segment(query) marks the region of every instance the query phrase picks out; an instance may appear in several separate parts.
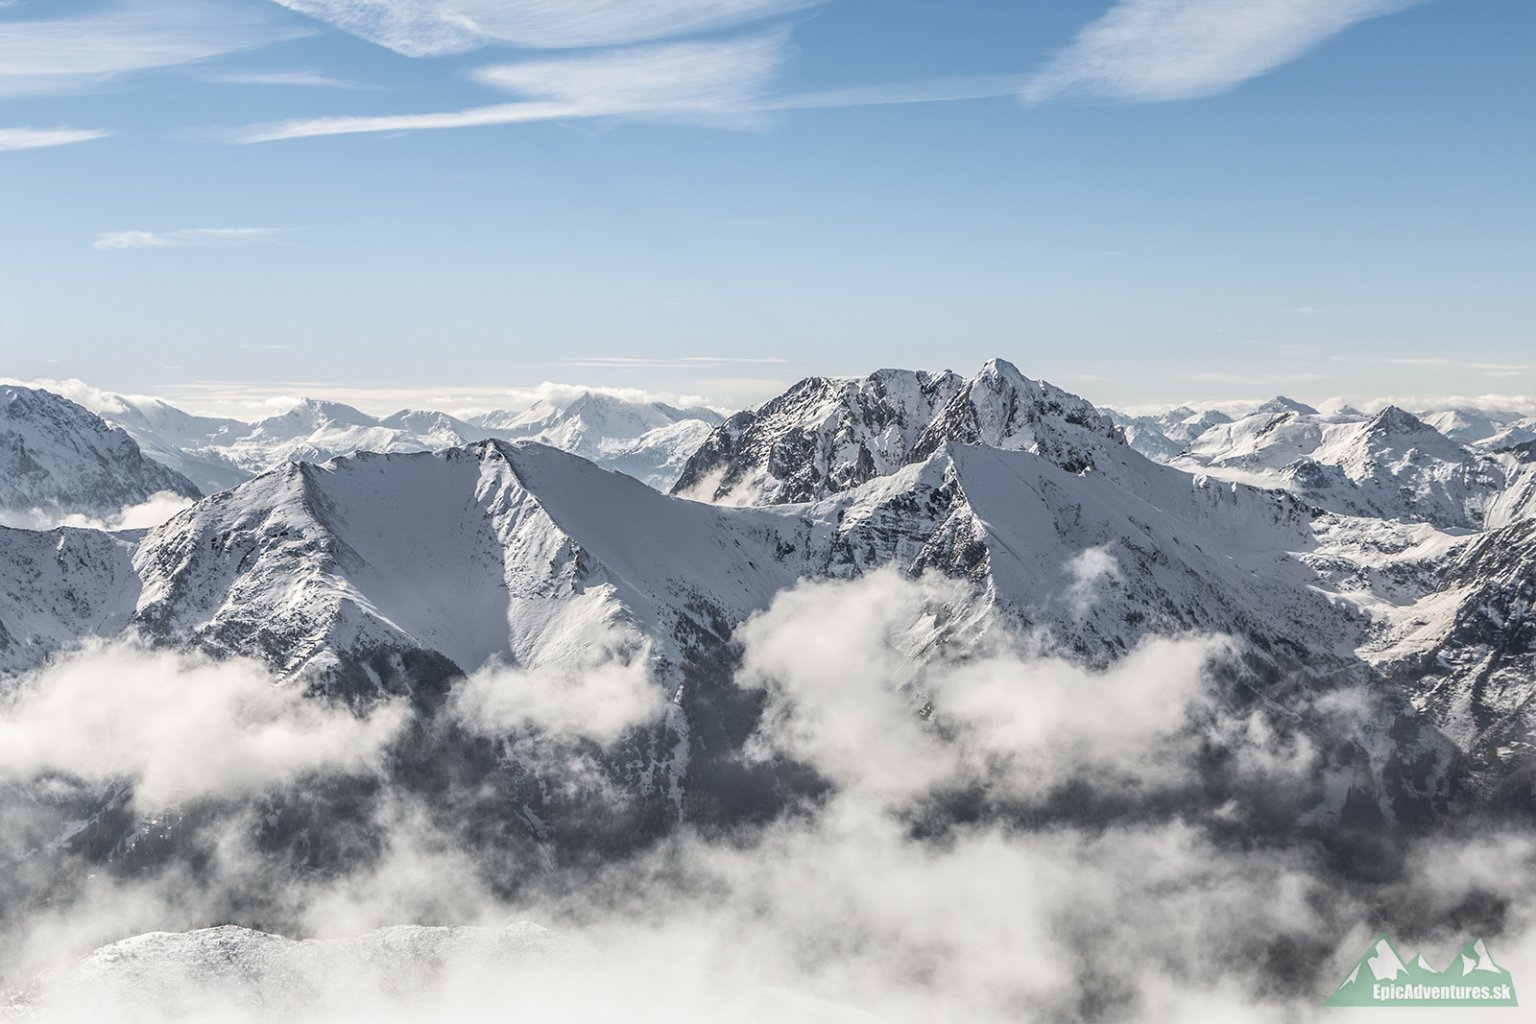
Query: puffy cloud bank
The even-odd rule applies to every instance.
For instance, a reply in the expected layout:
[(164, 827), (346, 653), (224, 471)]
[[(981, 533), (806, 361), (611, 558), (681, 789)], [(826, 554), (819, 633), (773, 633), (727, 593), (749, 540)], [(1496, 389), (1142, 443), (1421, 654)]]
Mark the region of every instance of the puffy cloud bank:
[[(259, 791), (304, 771), (368, 771), (383, 737), (407, 734), (390, 708), (340, 721), (271, 687), (251, 666), (124, 654), (128, 676), (111, 676), (100, 652), (22, 681), (1, 719), (0, 761), (11, 779), (46, 770), (92, 779), (124, 774), (167, 796), (199, 783), (231, 809), (181, 860), (130, 876), (104, 874), (52, 898), (43, 882), (12, 898), (0, 920), (0, 989), (32, 975), (43, 953), (66, 960), (112, 938), (240, 920), (339, 943), (288, 950), (274, 937), (227, 932), (138, 940), (21, 992), (20, 1020), (99, 1020), (105, 1005), (123, 1019), (330, 1021), (440, 1019), (699, 1021), (1279, 1021), (1328, 1019), (1320, 1005), (1380, 929), (1440, 966), (1475, 928), (1521, 987), (1536, 980), (1536, 840), (1521, 822), (1483, 824), (1405, 842), (1399, 870), (1344, 863), (1306, 827), (1277, 832), (1241, 827), (1246, 809), (1220, 794), (1203, 800), (1200, 760), (1217, 743), (1232, 751), (1223, 770), (1283, 805), (1316, 762), (1318, 745), (1228, 701), (1214, 681), (1228, 643), (1201, 636), (1148, 642), (1103, 671), (1074, 666), (949, 583), (878, 573), (858, 581), (801, 585), (740, 629), (739, 689), (763, 703), (742, 763), (807, 767), (825, 785), (772, 819), (730, 828), (681, 827), (634, 852), (561, 851), (561, 820), (550, 841), (519, 847), (483, 837), (483, 822), (453, 814), (478, 800), (484, 781), (466, 772), (428, 798), (393, 786), (367, 805), (360, 853), (337, 869), (313, 871), (261, 845), (252, 824), (265, 810)], [(480, 737), (530, 729), (554, 741), (611, 743), (655, 714), (647, 653), (618, 636), (556, 666), (481, 674), (460, 682), (445, 704), (447, 718)], [(11, 789), (0, 811), (18, 829), (36, 792)], [(386, 925), (456, 925), (490, 929), (465, 933), (365, 932)], [(1348, 722), (1361, 713), (1356, 696), (1329, 696), (1319, 710)], [(1077, 814), (1112, 793), (1128, 813)], [(3, 847), (25, 877), (42, 854)], [(249, 778), (217, 770), (237, 757), (256, 767)], [(554, 929), (548, 934), (505, 925), (527, 919)], [(184, 724), (155, 731), (138, 720), (155, 717)], [(105, 735), (114, 719), (132, 742)], [(1479, 1009), (1479, 1021), (1513, 1016)]]
[(401, 728), (404, 713), (395, 705), (382, 705), (364, 716), (305, 697), (299, 686), (278, 684), (264, 668), (244, 660), (213, 661), (119, 645), (95, 647), (36, 672), (0, 696), (0, 781), (25, 782), (56, 775), (95, 783), (130, 782), (134, 799), (142, 810), (154, 811), (174, 802), (253, 795), (310, 773), (342, 774), (377, 771), (385, 747)]

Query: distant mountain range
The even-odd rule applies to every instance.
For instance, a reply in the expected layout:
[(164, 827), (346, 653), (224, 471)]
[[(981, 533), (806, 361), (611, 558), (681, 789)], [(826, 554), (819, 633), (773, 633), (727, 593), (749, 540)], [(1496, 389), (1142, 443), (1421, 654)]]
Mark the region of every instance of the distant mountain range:
[[(593, 757), (608, 791), (628, 794), (628, 813), (592, 815), (550, 771), (448, 733), (422, 732), (393, 761), (398, 785), (426, 785), (446, 771), (486, 779), (487, 806), (525, 809), (495, 826), (533, 844), (637, 843), (686, 821), (723, 823), (764, 815), (816, 787), (790, 765), (743, 762), (741, 751), (762, 713), (762, 698), (735, 686), (737, 628), (802, 580), (851, 580), (881, 569), (953, 579), (964, 596), (934, 619), (913, 658), (933, 657), (965, 623), (996, 615), (1050, 653), (1086, 665), (1111, 665), (1148, 638), (1215, 633), (1235, 644), (1213, 681), (1222, 702), (1310, 736), (1306, 782), (1286, 809), (1246, 805), (1214, 754), (1200, 799), (1240, 807), (1252, 826), (1329, 830), (1412, 828), (1488, 805), (1531, 807), (1536, 704), (1536, 524), (1531, 501), (1532, 445), (1470, 449), (1405, 411), (1327, 416), (1282, 399), (1240, 417), (1181, 411), (1157, 431), (1179, 454), (1150, 459), (1129, 440), (1134, 427), (997, 359), (972, 376), (883, 369), (865, 378), (812, 378), (733, 418), (594, 394), (470, 421), (410, 410), (379, 420), (335, 403), (308, 402), (254, 425), (188, 416), (162, 404), (125, 401), (114, 426), (55, 394), (10, 387), (2, 436), (19, 467), (8, 500), (97, 508), (164, 489), (195, 498), (192, 483), (151, 459), (243, 477), (146, 532), (0, 529), (0, 673), (18, 675), (96, 638), (133, 638), (159, 648), (255, 658), (316, 696), (360, 705), (398, 694), (428, 723), (456, 679), (501, 665), (531, 672), (574, 665), (606, 648), (642, 659), (665, 713)], [(80, 850), (96, 857), (147, 856), (180, 833), (141, 830), (118, 796), (74, 811)], [(278, 829), (312, 844), (346, 808), (329, 805)], [(1364, 711), (1347, 723), (1312, 708), (1344, 690)], [(914, 705), (941, 730), (945, 708), (913, 693)]]
[[(561, 399), (544, 399), (518, 412), (493, 411), (461, 419), (440, 412), (403, 410), (379, 419), (339, 402), (304, 399), (282, 413), (253, 422), (189, 414), (159, 399), (92, 393), (93, 412), (59, 395), (36, 389), (3, 384), (0, 396), (30, 395), (26, 403), (9, 408), (0, 424), (0, 438), (20, 429), (22, 413), (36, 420), (45, 404), (52, 419), (79, 424), (99, 418), (101, 426), (89, 429), (103, 434), (114, 429), (131, 438), (146, 459), (172, 470), (184, 490), (188, 481), (201, 493), (210, 494), (292, 461), (318, 462), (352, 453), (431, 451), (488, 439), (523, 439), (541, 441), (638, 477), (653, 487), (668, 488), (696, 447), (724, 417), (707, 408), (678, 409), (660, 402), (633, 401), (589, 390)], [(116, 489), (90, 494), (84, 482), (77, 487), (71, 511), (111, 507)], [(30, 498), (29, 491), (0, 492), (0, 507), (24, 505)], [(39, 492), (39, 502), (50, 497), (51, 492)]]
[(1161, 414), (1129, 416), (1111, 412), (1132, 445), (1150, 458), (1225, 479), (1290, 490), (1316, 506), (1344, 514), (1430, 523), (1444, 527), (1496, 527), (1530, 515), (1536, 487), (1530, 445), (1536, 438), (1536, 419), (1514, 411), (1490, 413), (1475, 409), (1450, 409), (1416, 415), (1391, 404), (1368, 416), (1348, 407), (1328, 415), (1282, 395), (1244, 413), (1178, 407)]

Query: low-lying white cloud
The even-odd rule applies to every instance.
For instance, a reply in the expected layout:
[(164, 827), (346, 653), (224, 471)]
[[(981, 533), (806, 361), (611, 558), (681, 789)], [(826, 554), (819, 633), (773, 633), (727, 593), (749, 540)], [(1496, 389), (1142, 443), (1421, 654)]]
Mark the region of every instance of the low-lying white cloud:
[(1155, 779), (1182, 771), (1163, 748), (1206, 702), (1205, 665), (1226, 648), (1223, 641), (1207, 638), (1150, 640), (1108, 669), (1093, 671), (1031, 649), (1026, 638), (1014, 637), (992, 613), (966, 619), (964, 593), (954, 582), (936, 577), (910, 581), (890, 569), (852, 581), (807, 583), (778, 596), (771, 607), (741, 628), (744, 684), (768, 690), (768, 706), (756, 742), (758, 755), (785, 755), (811, 765), (840, 788), (855, 789), (878, 805), (906, 801), (945, 787), (984, 785), (1004, 796), (1034, 798), (1085, 772)]
[(1085, 617), (1097, 601), (1102, 588), (1123, 580), (1118, 563), (1106, 545), (1085, 549), (1070, 560), (1067, 567), (1072, 581), (1066, 595), (1077, 618)]
[(472, 674), (453, 691), (453, 712), (462, 724), (479, 734), (495, 737), (531, 730), (551, 740), (589, 740), (604, 746), (613, 743), (629, 730), (655, 721), (666, 712), (666, 693), (651, 676), (649, 645), (617, 627), (598, 626), (550, 641), (550, 645), (563, 648), (565, 655), (531, 667), (488, 666)]
[(93, 516), (78, 512), (66, 513), (46, 508), (19, 509), (15, 508), (0, 509), (0, 525), (29, 530), (51, 530), (60, 526), (111, 531), (144, 529), (160, 525), (195, 502), (191, 499), (170, 491), (161, 491), (152, 495), (143, 502), (127, 505), (117, 512), (103, 516)]
[[(1354, 853), (1360, 872), (1341, 875), (1310, 833), (1230, 832), (1225, 823), (1243, 809), (1142, 800), (1212, 742), (1245, 750), (1227, 771), (1250, 773), (1258, 795), (1297, 790), (1311, 760), (1309, 741), (1278, 737), (1252, 707), (1236, 715), (1209, 697), (1208, 663), (1225, 648), (1217, 639), (1148, 642), (1105, 671), (1044, 657), (1031, 639), (954, 582), (877, 573), (865, 580), (808, 584), (786, 593), (741, 631), (743, 685), (766, 690), (768, 710), (755, 732), (758, 754), (813, 764), (829, 789), (771, 822), (682, 829), (635, 853), (563, 849), (558, 817), (547, 844), (519, 848), (483, 819), (454, 816), (481, 796), (484, 779), (467, 775), (424, 797), (393, 785), (358, 828), (367, 849), (333, 869), (306, 871), (252, 838), (267, 806), (252, 800), (200, 854), (196, 867), (88, 879), (59, 900), (26, 900), (0, 914), (0, 975), (64, 956), (66, 969), (21, 994), (21, 1021), (102, 1019), (305, 1021), (523, 1018), (558, 1024), (591, 1021), (980, 1021), (1327, 1021), (1322, 1002), (1381, 928), (1441, 964), (1476, 925), (1517, 981), (1536, 971), (1536, 841), (1518, 826), (1405, 842), (1402, 876), (1383, 880), (1374, 853)], [(532, 725), (583, 733), (608, 687), (526, 673), (505, 691), (484, 673), (448, 705), (451, 716), (492, 733)], [(958, 818), (936, 824), (919, 813), (937, 790), (959, 783), (1027, 799), (1070, 778), (1097, 792), (1135, 783), (1126, 814)], [(114, 937), (232, 920), (260, 921), (296, 936), (342, 938), (387, 925), (477, 925), (497, 932), (428, 935), (410, 927), (295, 952), (270, 935), (148, 936), (72, 971), (66, 961)], [(643, 654), (623, 630), (573, 629), (563, 639), (571, 653), (596, 638), (583, 669), (639, 686)], [(51, 769), (90, 777), (94, 749), (72, 741), (45, 762)], [(1321, 719), (1368, 713), (1353, 693), (1320, 699)], [(204, 718), (214, 741), (229, 742), (235, 704)], [(531, 941), (498, 945), (501, 926), (526, 919), (556, 930), (512, 929)], [(28, 805), (0, 786), (0, 816), (26, 816)], [(128, 729), (160, 708), (117, 708)], [(538, 712), (540, 687), (567, 692)], [(1520, 1019), (1517, 1012), (1479, 1011), (1480, 1020)], [(614, 734), (625, 715), (587, 735)], [(206, 742), (167, 734), (172, 747)], [(0, 732), (2, 759), (16, 734)]]
[(1123, 0), (1083, 30), (1023, 87), (1025, 102), (1039, 103), (1064, 93), (1080, 93), (1115, 100), (1141, 102), (1180, 100), (1215, 95), (1293, 60), (1353, 24), (1406, 7), (1407, 0)]
[(403, 711), (389, 703), (360, 715), (305, 696), (299, 685), (279, 685), (264, 668), (244, 660), (215, 661), (118, 645), (92, 647), (9, 684), (0, 703), (0, 779), (21, 783), (53, 772), (94, 783), (131, 780), (135, 803), (147, 809), (203, 798), (230, 798), (251, 794), (311, 772), (364, 773), (375, 771), (382, 751), (404, 722)]
[(168, 491), (162, 491), (152, 495), (144, 502), (126, 506), (114, 516), (99, 520), (81, 516), (68, 516), (59, 525), (85, 527), (113, 531), (151, 528), (167, 521), (175, 515), (194, 504), (193, 499)]

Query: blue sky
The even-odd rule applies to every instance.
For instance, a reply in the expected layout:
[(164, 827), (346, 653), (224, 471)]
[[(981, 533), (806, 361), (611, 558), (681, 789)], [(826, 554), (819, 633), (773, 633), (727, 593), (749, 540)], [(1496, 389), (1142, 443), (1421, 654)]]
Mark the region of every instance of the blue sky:
[(898, 365), (973, 369), (993, 354), (1107, 405), (1222, 397), (1536, 394), (1536, 67), (1536, 5), (1524, 0), (1133, 0), (1036, 3), (966, 0), (10, 0), (0, 17), (0, 375), (79, 378), (115, 390), (194, 396), (231, 392), (343, 394), (378, 408), (558, 380), (695, 395), (729, 406), (761, 399), (801, 376)]

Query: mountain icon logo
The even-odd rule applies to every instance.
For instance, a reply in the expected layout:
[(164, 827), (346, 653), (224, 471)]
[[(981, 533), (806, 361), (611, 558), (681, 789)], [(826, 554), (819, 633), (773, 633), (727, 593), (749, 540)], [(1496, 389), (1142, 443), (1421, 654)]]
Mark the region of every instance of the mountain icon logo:
[(1510, 972), (1495, 963), (1482, 937), (1468, 942), (1444, 970), (1435, 970), (1422, 954), (1406, 959), (1400, 956), (1387, 935), (1381, 934), (1373, 942), (1338, 988), (1323, 1004), (1330, 1007), (1399, 1006), (1518, 1006)]

